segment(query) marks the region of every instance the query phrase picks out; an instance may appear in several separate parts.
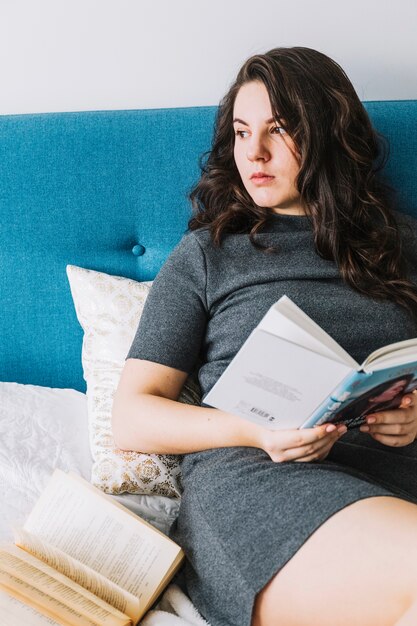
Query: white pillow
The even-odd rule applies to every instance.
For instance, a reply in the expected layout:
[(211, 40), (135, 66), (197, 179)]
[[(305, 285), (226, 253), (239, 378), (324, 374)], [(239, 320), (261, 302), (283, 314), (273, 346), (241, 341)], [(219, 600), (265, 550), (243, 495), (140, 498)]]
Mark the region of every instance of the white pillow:
[(86, 395), (73, 389), (64, 389), (0, 382), (0, 490), (1, 494), (0, 513), (0, 539), (12, 539), (11, 526), (23, 523), (31, 510), (55, 468), (76, 472), (88, 480), (91, 472), (92, 460), (88, 444), (87, 409)]
[[(88, 415), (91, 452), (94, 460), (91, 478), (92, 484), (108, 493), (117, 494), (125, 492), (139, 494), (156, 494), (172, 497), (179, 497), (181, 490), (179, 459), (176, 455), (147, 454), (133, 451), (122, 451), (114, 445), (111, 428), (111, 414), (113, 399), (125, 360), (135, 334), (152, 281), (140, 282), (126, 278), (68, 265), (67, 272), (77, 317), (84, 331), (82, 351), (82, 362), (84, 375), (87, 385)], [(197, 382), (189, 376), (178, 400), (190, 404), (199, 404), (201, 393)]]

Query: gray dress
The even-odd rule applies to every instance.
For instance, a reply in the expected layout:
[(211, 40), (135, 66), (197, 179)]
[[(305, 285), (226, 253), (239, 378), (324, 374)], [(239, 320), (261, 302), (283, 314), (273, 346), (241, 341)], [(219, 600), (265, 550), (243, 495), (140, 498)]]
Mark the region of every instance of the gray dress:
[[(417, 442), (401, 448), (389, 447), (356, 430), (348, 432), (334, 447), (325, 461), (310, 463), (274, 463), (260, 448), (228, 447), (184, 455), (181, 465), (184, 490), (178, 518), (170, 530), (170, 536), (183, 547), (186, 553), (185, 580), (188, 593), (199, 610), (212, 626), (250, 626), (255, 596), (297, 551), (314, 531), (335, 513), (355, 501), (374, 496), (396, 496), (417, 504)], [(160, 363), (189, 373), (197, 372), (204, 398), (258, 322), (273, 303), (285, 293), (360, 363), (372, 351), (386, 344), (417, 336), (417, 324), (401, 306), (389, 301), (376, 301), (355, 291), (343, 282), (335, 264), (320, 257), (315, 250), (310, 222), (307, 216), (274, 215), (257, 240), (279, 247), (279, 254), (266, 254), (253, 248), (246, 233), (227, 235), (219, 249), (212, 246), (207, 228), (185, 234), (168, 258), (155, 280), (127, 358), (140, 358)], [(417, 285), (417, 220), (395, 212), (400, 225), (411, 279)]]

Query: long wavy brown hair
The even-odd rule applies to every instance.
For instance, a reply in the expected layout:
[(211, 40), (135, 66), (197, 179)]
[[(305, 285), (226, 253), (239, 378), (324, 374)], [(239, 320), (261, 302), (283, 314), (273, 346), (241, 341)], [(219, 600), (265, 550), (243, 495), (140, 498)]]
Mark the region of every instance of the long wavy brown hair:
[(378, 176), (388, 159), (389, 147), (387, 140), (373, 128), (367, 113), (344, 70), (334, 61), (323, 53), (307, 47), (281, 47), (251, 57), (244, 63), (231, 87), (220, 103), (217, 112), (211, 149), (200, 158), (201, 177), (189, 194), (194, 213), (188, 223), (189, 230), (209, 227), (213, 244), (219, 247), (225, 233), (248, 233), (252, 245), (266, 253), (279, 253), (279, 249), (261, 244), (255, 237), (271, 217), (271, 209), (256, 205), (244, 187), (234, 160), (233, 106), (240, 87), (251, 81), (262, 81), (268, 92), (273, 114), (293, 140), (299, 156), (299, 171), (296, 182), (302, 204), (312, 227), (316, 252), (322, 258), (336, 263), (345, 282), (359, 292), (381, 300), (392, 300), (406, 308), (417, 321), (417, 289), (409, 279), (407, 262), (404, 256), (398, 224), (393, 213), (395, 190)]

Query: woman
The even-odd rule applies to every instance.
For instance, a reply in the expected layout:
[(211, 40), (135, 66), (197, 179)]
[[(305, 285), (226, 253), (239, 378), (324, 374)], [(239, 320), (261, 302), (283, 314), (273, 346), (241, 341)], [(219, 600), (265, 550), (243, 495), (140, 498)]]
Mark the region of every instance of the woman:
[(417, 410), (416, 403), (379, 414), (367, 433), (349, 431), (326, 423), (314, 429), (269, 431), (239, 417), (205, 406), (188, 406), (176, 402), (188, 374), (197, 371), (204, 397), (269, 307), (285, 293), (359, 361), (382, 345), (417, 335), (417, 294), (416, 221), (390, 209), (388, 190), (374, 176), (379, 167), (380, 142), (351, 84), (341, 68), (326, 55), (306, 47), (277, 48), (247, 60), (219, 107), (212, 147), (191, 198), (195, 212), (188, 229), (163, 266), (153, 284), (114, 399), (113, 434), (120, 448), (184, 455), (181, 466), (184, 491), (179, 516), (169, 534), (186, 549), (186, 586), (193, 602), (212, 626), (366, 626), (417, 623), (417, 511), (416, 458)]

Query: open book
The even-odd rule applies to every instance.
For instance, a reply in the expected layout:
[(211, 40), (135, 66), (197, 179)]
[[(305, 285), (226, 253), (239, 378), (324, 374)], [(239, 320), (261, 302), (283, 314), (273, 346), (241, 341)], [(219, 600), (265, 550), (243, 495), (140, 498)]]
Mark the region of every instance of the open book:
[(152, 605), (183, 562), (184, 554), (181, 548), (161, 532), (77, 475), (56, 469), (22, 529), (15, 530), (15, 544), (0, 544), (0, 614), (8, 616), (7, 626), (22, 624), (77, 626), (120, 626), (136, 624)]
[(391, 344), (372, 352), (362, 364), (358, 364), (347, 352), (289, 298), (284, 295), (270, 308), (209, 392), (203, 399), (202, 404), (220, 409), (245, 418), (271, 430), (294, 428), (309, 428), (326, 422), (345, 423), (350, 429), (364, 423), (367, 414), (398, 407), (404, 394), (417, 389), (417, 338)]

